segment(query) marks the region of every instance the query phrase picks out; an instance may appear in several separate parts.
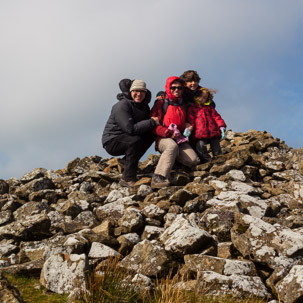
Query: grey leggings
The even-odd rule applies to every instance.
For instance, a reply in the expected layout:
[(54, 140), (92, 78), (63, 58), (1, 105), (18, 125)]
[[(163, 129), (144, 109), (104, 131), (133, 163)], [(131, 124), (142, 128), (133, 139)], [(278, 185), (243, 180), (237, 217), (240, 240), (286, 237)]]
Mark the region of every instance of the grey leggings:
[(213, 156), (216, 156), (222, 154), (222, 151), (220, 145), (220, 139), (218, 138), (214, 138), (210, 139), (201, 139), (197, 141), (196, 146), (196, 152), (198, 155), (201, 161), (204, 162), (210, 161), (211, 157), (208, 153), (207, 150), (207, 146), (208, 142), (210, 144)]

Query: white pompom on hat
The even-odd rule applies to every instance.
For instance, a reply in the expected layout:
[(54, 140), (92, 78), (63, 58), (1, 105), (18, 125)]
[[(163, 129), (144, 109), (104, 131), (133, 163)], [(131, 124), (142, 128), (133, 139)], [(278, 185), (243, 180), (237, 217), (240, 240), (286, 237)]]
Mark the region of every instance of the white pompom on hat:
[(130, 91), (136, 90), (140, 90), (147, 91), (146, 87), (146, 83), (142, 80), (137, 79), (133, 81), (131, 87), (130, 86)]

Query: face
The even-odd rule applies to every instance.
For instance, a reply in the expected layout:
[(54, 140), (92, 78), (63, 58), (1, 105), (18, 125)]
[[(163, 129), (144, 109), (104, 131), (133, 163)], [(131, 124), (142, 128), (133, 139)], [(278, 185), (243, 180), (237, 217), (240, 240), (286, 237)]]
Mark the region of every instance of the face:
[(198, 97), (199, 102), (201, 105), (208, 101), (209, 93), (207, 91), (203, 91), (202, 93), (203, 94)]
[(199, 84), (199, 82), (195, 81), (187, 81), (189, 82), (185, 82), (186, 87), (187, 87), (191, 90), (193, 91), (197, 89)]
[(138, 103), (142, 102), (144, 99), (146, 95), (146, 92), (142, 90), (135, 90), (131, 91), (131, 96), (134, 101)]
[(181, 83), (176, 81), (177, 82), (173, 82), (170, 87), (171, 94), (178, 98), (182, 96), (183, 91), (183, 87)]

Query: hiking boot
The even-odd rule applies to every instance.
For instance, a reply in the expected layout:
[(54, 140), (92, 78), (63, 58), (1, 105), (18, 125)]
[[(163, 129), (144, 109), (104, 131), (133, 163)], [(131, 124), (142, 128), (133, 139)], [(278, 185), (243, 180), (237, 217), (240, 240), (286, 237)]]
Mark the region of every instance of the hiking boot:
[(170, 185), (170, 181), (168, 179), (161, 175), (155, 174), (152, 178), (151, 184), (151, 188), (159, 188), (166, 187)]
[(120, 185), (124, 187), (128, 187), (130, 188), (134, 187), (134, 186), (136, 182), (137, 181), (127, 181), (121, 178), (119, 182)]

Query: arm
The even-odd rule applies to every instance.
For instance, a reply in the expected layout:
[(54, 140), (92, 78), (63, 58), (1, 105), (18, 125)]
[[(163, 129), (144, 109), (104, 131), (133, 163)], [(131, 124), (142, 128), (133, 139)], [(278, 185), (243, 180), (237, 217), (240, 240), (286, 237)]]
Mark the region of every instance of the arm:
[(156, 126), (156, 122), (154, 119), (150, 119), (142, 120), (136, 123), (134, 122), (133, 115), (132, 105), (127, 102), (121, 101), (115, 106), (114, 111), (114, 118), (117, 124), (122, 130), (124, 132), (131, 135), (141, 134), (146, 132), (150, 130)]
[(163, 126), (163, 109), (162, 111), (163, 105), (163, 100), (156, 100), (152, 109), (151, 110), (151, 117), (158, 117), (160, 124), (153, 129), (153, 131), (157, 136), (167, 138), (165, 137), (170, 137), (172, 133), (169, 131), (167, 127)]
[(214, 119), (218, 127), (221, 128), (221, 127), (226, 128), (226, 124), (225, 122), (220, 115), (214, 108), (212, 111), (212, 116)]
[(195, 107), (191, 106), (188, 108), (187, 115), (187, 122), (192, 126), (192, 130), (191, 131), (195, 128), (195, 115), (194, 108)]

